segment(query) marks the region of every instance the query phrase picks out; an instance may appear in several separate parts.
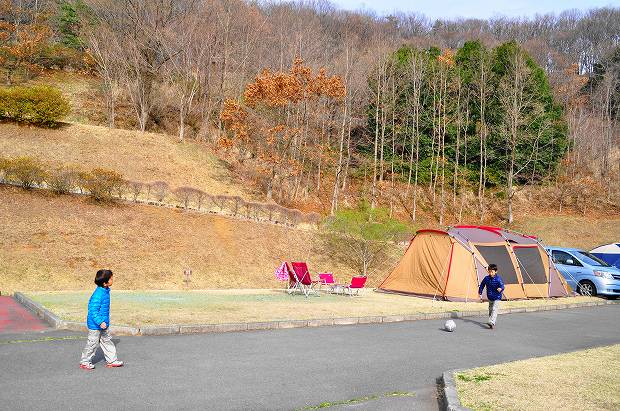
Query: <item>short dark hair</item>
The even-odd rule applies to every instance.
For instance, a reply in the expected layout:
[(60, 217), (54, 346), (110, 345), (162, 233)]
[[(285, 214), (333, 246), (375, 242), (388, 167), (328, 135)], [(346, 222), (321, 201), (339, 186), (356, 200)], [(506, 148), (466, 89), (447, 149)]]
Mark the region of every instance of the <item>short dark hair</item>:
[(113, 271), (106, 269), (102, 269), (97, 271), (94, 282), (97, 286), (103, 287), (105, 283), (108, 283), (110, 279), (113, 275)]
[(496, 264), (491, 264), (488, 266), (488, 270), (492, 270), (497, 271), (498, 269)]

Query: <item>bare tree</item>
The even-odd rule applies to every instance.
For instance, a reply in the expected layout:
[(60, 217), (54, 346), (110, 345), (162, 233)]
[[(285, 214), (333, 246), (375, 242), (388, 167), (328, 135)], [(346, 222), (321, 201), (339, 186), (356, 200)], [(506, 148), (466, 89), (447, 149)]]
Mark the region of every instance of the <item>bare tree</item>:
[[(538, 144), (531, 144), (532, 150), (525, 164), (519, 164), (518, 159), (519, 153), (518, 148), (524, 140), (531, 140), (535, 143), (546, 130), (547, 124), (539, 124), (546, 120), (541, 116), (543, 112), (543, 105), (534, 99), (532, 93), (527, 91), (531, 88), (532, 76), (531, 71), (527, 65), (524, 53), (518, 48), (516, 48), (506, 68), (507, 75), (500, 80), (499, 95), (499, 100), (504, 116), (500, 132), (506, 142), (509, 159), (507, 169), (506, 195), (507, 199), (507, 218), (509, 225), (514, 221), (513, 204), (515, 179), (531, 162), (537, 149)], [(538, 126), (535, 131), (534, 125)]]
[(115, 128), (116, 108), (116, 102), (120, 91), (119, 86), (121, 73), (118, 63), (118, 56), (122, 55), (121, 47), (116, 36), (110, 32), (110, 27), (104, 26), (99, 27), (94, 30), (88, 25), (86, 34), (90, 52), (95, 62), (97, 71), (102, 80), (103, 92), (105, 98), (106, 104), (108, 123), (108, 128)]
[(161, 202), (159, 203), (163, 202), (169, 191), (169, 185), (165, 182), (161, 181), (157, 181), (150, 184), (150, 191), (154, 194), (156, 201)]

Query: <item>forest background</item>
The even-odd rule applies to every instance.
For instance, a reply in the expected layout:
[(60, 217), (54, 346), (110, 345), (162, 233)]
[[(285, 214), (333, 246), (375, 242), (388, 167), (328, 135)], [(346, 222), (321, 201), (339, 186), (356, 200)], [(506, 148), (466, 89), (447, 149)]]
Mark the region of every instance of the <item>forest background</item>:
[(386, 207), (390, 215), (405, 221), (431, 221), (440, 225), (477, 221), (512, 223), (516, 204), (523, 210), (605, 214), (617, 212), (620, 201), (620, 166), (618, 122), (620, 97), (620, 9), (606, 8), (520, 18), (430, 20), (420, 14), (386, 15), (340, 10), (328, 2), (246, 2), (242, 1), (106, 0), (4, 0), (0, 12), (0, 68), (7, 87), (43, 81), (52, 72), (73, 72), (98, 84), (97, 98), (89, 99), (86, 122), (107, 126), (175, 134), (181, 142), (191, 139), (205, 142), (265, 201), (325, 214), (366, 201), (373, 207)]

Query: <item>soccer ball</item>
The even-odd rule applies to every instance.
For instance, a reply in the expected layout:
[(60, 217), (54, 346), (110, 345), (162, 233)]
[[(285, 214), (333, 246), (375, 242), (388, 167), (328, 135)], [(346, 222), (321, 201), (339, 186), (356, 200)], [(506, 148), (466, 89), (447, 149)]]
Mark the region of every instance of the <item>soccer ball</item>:
[(446, 321), (444, 326), (445, 330), (451, 332), (455, 330), (456, 329), (456, 325), (454, 321), (450, 319)]

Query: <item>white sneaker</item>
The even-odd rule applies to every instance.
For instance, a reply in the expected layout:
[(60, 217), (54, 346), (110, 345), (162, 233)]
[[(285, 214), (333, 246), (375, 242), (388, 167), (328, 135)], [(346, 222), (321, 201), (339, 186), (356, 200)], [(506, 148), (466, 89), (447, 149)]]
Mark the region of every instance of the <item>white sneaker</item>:
[(112, 362), (106, 364), (106, 367), (110, 368), (121, 367), (124, 365), (123, 361), (116, 360)]
[(95, 366), (93, 364), (89, 362), (90, 363), (80, 363), (80, 367), (81, 369), (90, 370), (94, 370), (95, 368)]

